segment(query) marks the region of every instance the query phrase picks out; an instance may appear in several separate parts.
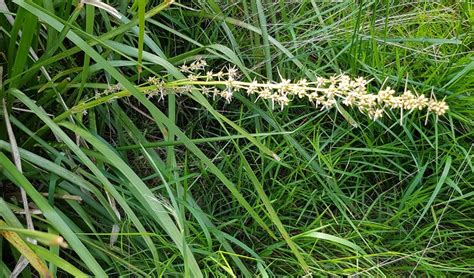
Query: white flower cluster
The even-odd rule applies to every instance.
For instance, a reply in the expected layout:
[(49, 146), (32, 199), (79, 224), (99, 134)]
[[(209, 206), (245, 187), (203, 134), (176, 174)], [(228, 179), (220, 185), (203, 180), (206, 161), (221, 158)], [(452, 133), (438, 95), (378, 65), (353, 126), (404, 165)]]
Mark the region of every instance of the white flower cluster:
[(163, 81), (153, 77), (149, 79), (149, 84), (155, 86), (147, 92), (150, 97), (159, 95), (161, 100), (167, 92), (180, 93), (190, 92), (193, 87), (199, 89), (205, 96), (220, 97), (230, 102), (235, 92), (245, 92), (249, 95), (256, 95), (258, 99), (270, 100), (273, 108), (276, 104), (282, 109), (290, 103), (295, 98), (305, 98), (315, 106), (322, 109), (330, 109), (340, 102), (346, 106), (357, 108), (361, 112), (367, 114), (371, 119), (376, 120), (382, 117), (389, 110), (412, 111), (426, 109), (429, 114), (444, 115), (448, 109), (447, 103), (443, 100), (439, 101), (433, 98), (428, 98), (424, 95), (417, 95), (407, 90), (398, 95), (392, 88), (387, 87), (375, 94), (369, 93), (367, 86), (370, 82), (361, 77), (354, 79), (345, 74), (336, 75), (329, 78), (318, 77), (314, 83), (303, 79), (293, 82), (288, 79), (281, 78), (280, 83), (262, 83), (255, 80), (251, 82), (238, 81), (239, 73), (235, 67), (227, 67), (217, 72), (206, 71), (207, 63), (203, 60), (199, 59), (188, 65), (184, 64), (180, 67), (181, 71), (187, 75), (186, 79), (166, 83)]
[[(124, 89), (123, 88), (120, 84), (116, 84), (112, 85), (109, 85), (108, 88), (101, 92), (96, 91), (94, 96), (93, 97), (94, 100), (97, 100), (103, 97), (107, 97)], [(115, 98), (113, 97), (109, 99), (109, 102), (112, 102)]]
[(184, 64), (181, 66), (180, 67), (181, 72), (187, 73), (191, 73), (200, 70), (205, 70), (206, 65), (207, 67), (207, 63), (206, 61), (202, 59), (199, 59), (195, 61), (188, 66), (189, 65)]
[(159, 96), (159, 101), (163, 100), (165, 95), (167, 94), (166, 88), (164, 87), (165, 83), (164, 81), (159, 79), (160, 78), (153, 77), (149, 77), (148, 79), (148, 83), (152, 85), (154, 85), (155, 88), (152, 89), (147, 91), (148, 92), (147, 97), (150, 98), (154, 97)]

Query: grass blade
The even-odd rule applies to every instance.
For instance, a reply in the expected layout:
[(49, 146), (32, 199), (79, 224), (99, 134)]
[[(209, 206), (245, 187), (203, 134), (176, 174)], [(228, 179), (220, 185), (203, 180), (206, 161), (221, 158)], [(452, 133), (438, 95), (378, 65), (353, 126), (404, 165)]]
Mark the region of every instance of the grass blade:
[(50, 225), (60, 232), (67, 241), (71, 247), (78, 255), (95, 275), (100, 276), (106, 276), (105, 272), (90, 253), (81, 241), (77, 237), (75, 234), (49, 204), (47, 200), (39, 193), (36, 190), (31, 184), (14, 166), (3, 153), (0, 153), (0, 163), (2, 171), (16, 184), (20, 187), (24, 188), (30, 198), (34, 201), (48, 221)]

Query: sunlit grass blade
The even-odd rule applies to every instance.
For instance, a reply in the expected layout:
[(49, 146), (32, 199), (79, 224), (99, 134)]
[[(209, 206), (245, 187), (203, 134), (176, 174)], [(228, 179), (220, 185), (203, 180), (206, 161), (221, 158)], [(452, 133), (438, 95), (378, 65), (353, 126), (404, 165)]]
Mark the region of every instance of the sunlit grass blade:
[(50, 277), (51, 275), (47, 267), (38, 255), (32, 251), (23, 239), (16, 232), (11, 230), (15, 228), (8, 229), (4, 221), (0, 220), (0, 235), (3, 237), (19, 251), (23, 257), (25, 257), (29, 262), (38, 272), (41, 277)]

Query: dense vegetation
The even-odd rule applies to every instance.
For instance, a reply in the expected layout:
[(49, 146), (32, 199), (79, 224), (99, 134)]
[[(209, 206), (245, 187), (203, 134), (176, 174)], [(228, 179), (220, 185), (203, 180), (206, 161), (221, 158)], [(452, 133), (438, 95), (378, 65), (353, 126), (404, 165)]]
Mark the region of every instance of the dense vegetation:
[[(20, 277), (53, 276), (211, 276), (334, 276), (353, 275), (376, 276), (419, 276), (474, 275), (474, 167), (473, 163), (474, 121), (474, 4), (469, 1), (276, 1), (255, 0), (233, 1), (145, 1), (1, 0), (0, 5), (0, 229), (0, 278), (27, 264)], [(447, 103), (449, 108), (445, 114), (391, 110), (376, 119), (338, 101), (333, 109), (322, 109), (296, 97), (283, 109), (267, 100), (235, 90), (231, 101), (205, 94), (199, 86), (173, 87), (164, 95), (158, 89), (189, 78), (186, 67), (197, 61), (206, 61), (205, 71), (237, 70), (240, 82), (284, 83), (286, 79), (312, 82), (344, 73), (353, 78), (362, 77), (371, 81), (366, 90), (375, 94), (388, 86), (398, 91), (409, 90)], [(26, 212), (22, 200), (22, 191), (30, 202)]]

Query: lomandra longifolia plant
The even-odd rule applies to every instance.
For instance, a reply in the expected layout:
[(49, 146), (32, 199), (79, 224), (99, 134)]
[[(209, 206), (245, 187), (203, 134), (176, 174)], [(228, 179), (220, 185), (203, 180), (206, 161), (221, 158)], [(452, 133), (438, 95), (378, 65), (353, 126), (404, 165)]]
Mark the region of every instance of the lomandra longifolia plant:
[[(270, 82), (262, 82), (255, 80), (248, 82), (239, 80), (240, 75), (236, 67), (225, 67), (218, 71), (208, 70), (206, 60), (199, 59), (189, 64), (183, 64), (179, 69), (187, 76), (185, 79), (168, 82), (158, 77), (151, 77), (139, 88), (150, 98), (155, 97), (163, 101), (164, 96), (172, 93), (179, 95), (190, 92), (194, 89), (198, 89), (202, 94), (213, 99), (221, 98), (228, 102), (232, 100), (234, 93), (243, 92), (249, 95), (256, 95), (256, 100), (270, 100), (273, 109), (276, 105), (281, 109), (291, 104), (294, 99), (305, 99), (315, 107), (322, 110), (334, 108), (339, 102), (346, 106), (356, 108), (360, 112), (366, 114), (371, 120), (377, 120), (388, 114), (388, 110), (400, 112), (401, 119), (404, 113), (408, 113), (417, 110), (426, 110), (426, 117), (431, 113), (437, 116), (444, 115), (449, 108), (445, 100), (438, 100), (433, 96), (418, 95), (413, 93), (405, 87), (404, 91), (400, 93), (388, 86), (379, 90), (375, 93), (370, 93), (367, 86), (370, 82), (362, 77), (352, 78), (345, 74), (334, 75), (328, 78), (317, 77), (315, 82), (310, 82), (305, 79), (301, 79), (295, 82), (282, 77), (280, 83)], [(110, 87), (101, 94), (96, 95), (95, 103), (110, 100), (129, 95), (121, 89), (119, 85)], [(75, 109), (83, 111), (91, 106), (84, 104)]]

